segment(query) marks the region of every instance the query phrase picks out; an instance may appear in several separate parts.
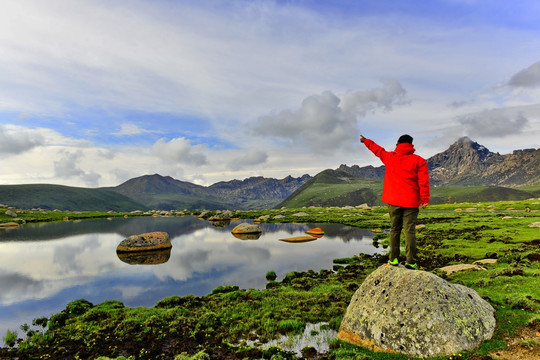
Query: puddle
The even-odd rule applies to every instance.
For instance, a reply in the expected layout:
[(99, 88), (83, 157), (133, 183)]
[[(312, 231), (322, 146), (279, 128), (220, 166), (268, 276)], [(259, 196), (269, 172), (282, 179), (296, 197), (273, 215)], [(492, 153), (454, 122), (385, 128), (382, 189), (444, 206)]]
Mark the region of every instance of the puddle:
[(275, 340), (262, 344), (256, 341), (246, 341), (251, 346), (255, 346), (266, 349), (275, 346), (281, 347), (284, 350), (294, 352), (299, 356), (302, 356), (301, 350), (306, 347), (309, 346), (316, 349), (318, 353), (327, 353), (329, 350), (329, 342), (337, 337), (337, 332), (329, 328), (327, 322), (323, 322), (315, 324), (306, 324), (306, 325), (303, 335), (283, 336)]

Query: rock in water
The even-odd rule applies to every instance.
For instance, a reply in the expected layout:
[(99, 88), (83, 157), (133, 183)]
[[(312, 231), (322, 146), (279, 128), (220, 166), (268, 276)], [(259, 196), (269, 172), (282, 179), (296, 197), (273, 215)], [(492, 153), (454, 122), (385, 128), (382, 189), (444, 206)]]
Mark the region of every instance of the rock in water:
[(232, 230), (233, 235), (234, 234), (246, 234), (261, 233), (262, 231), (259, 225), (246, 223), (242, 223), (238, 225)]
[(151, 232), (138, 235), (133, 235), (125, 239), (119, 244), (117, 248), (117, 252), (131, 252), (152, 251), (160, 249), (170, 249), (172, 246), (169, 235), (165, 232)]
[(462, 285), (451, 283), (429, 272), (408, 270), (403, 267), (381, 266), (368, 276), (352, 298), (340, 327), (339, 339), (377, 351), (398, 352), (409, 356), (426, 357), (455, 354), (461, 351), (473, 349), (479, 346), (481, 342), (492, 337), (495, 327), (494, 309), (473, 290)]
[(208, 220), (211, 221), (215, 221), (230, 220), (232, 217), (232, 212), (229, 210), (227, 210), (210, 217)]
[(155, 265), (162, 264), (168, 262), (171, 252), (170, 248), (166, 249), (147, 251), (143, 251), (137, 252), (133, 251), (127, 252), (117, 252), (117, 255), (120, 260), (128, 264), (133, 265)]

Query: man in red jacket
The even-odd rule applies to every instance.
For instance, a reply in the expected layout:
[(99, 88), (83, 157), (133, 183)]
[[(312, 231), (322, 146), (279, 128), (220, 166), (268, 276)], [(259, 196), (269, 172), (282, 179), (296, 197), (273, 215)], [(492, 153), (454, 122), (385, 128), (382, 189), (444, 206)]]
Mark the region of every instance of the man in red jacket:
[(395, 151), (389, 152), (371, 140), (360, 135), (361, 142), (380, 159), (386, 166), (385, 172), (382, 201), (388, 204), (389, 213), (391, 222), (389, 264), (395, 266), (399, 263), (398, 259), (400, 252), (400, 235), (404, 227), (406, 238), (406, 258), (405, 267), (412, 269), (417, 269), (416, 226), (419, 207), (425, 208), (429, 202), (430, 197), (428, 168), (426, 160), (419, 156), (414, 154), (413, 138), (408, 135), (402, 135), (398, 140)]

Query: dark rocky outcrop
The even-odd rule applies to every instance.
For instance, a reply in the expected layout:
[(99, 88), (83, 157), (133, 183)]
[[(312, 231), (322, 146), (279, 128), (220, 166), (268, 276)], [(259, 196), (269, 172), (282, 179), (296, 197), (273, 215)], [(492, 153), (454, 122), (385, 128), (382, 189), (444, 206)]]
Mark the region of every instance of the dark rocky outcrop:
[(341, 325), (338, 337), (343, 340), (378, 351), (397, 352), (416, 357), (427, 357), (453, 354), (478, 347), (481, 342), (492, 337), (495, 326), (494, 309), (473, 290), (458, 284), (452, 284), (429, 272), (408, 270), (403, 267), (382, 266), (368, 276), (352, 298)]
[(462, 137), (446, 150), (428, 159), (428, 166), (430, 173), (430, 185), (483, 185), (494, 186), (499, 185), (512, 186), (533, 183), (540, 179), (540, 150), (532, 149), (516, 150), (511, 154), (502, 155), (490, 151), (485, 147), (473, 141), (467, 137)]
[(230, 202), (236, 204), (242, 204), (251, 201), (265, 202), (269, 205), (274, 205), (287, 197), (311, 178), (308, 174), (301, 177), (295, 178), (290, 176), (280, 179), (260, 177), (252, 177), (241, 180), (235, 180), (219, 182), (208, 187), (218, 198), (226, 199)]

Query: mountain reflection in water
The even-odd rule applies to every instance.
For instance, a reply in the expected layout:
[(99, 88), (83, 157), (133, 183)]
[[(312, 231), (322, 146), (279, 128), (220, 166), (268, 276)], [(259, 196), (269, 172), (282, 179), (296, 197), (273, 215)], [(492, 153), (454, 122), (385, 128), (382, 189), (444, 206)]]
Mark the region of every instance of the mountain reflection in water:
[[(189, 216), (185, 217), (135, 217), (34, 224), (0, 231), (0, 336), (5, 335), (7, 329), (17, 330), (22, 323), (31, 323), (34, 318), (58, 312), (69, 302), (82, 297), (95, 304), (111, 299), (120, 300), (127, 306), (153, 306), (159, 300), (168, 296), (193, 294), (199, 296), (207, 294), (220, 285), (237, 285), (241, 288), (264, 288), (266, 283), (265, 275), (270, 270), (275, 270), (279, 280), (292, 271), (331, 269), (334, 259), (361, 253), (373, 254), (385, 250), (372, 247), (372, 234), (369, 230), (352, 228), (337, 224), (260, 224), (263, 233), (258, 238), (245, 240), (234, 237), (230, 231), (243, 220), (215, 226), (209, 222)], [(116, 247), (127, 236), (154, 231), (165, 231), (170, 235), (172, 248), (169, 254), (155, 254), (154, 259), (120, 259), (116, 253)], [(277, 239), (303, 235), (308, 229), (320, 227), (326, 232), (322, 238), (306, 243), (286, 243)]]

